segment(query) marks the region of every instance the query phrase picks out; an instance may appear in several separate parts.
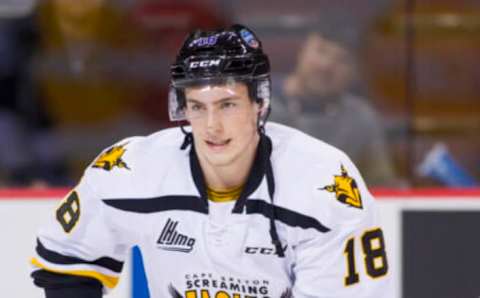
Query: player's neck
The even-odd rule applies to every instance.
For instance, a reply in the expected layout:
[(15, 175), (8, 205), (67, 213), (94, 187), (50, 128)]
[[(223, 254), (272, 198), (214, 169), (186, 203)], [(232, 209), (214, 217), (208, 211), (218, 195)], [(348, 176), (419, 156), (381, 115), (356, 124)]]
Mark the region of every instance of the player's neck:
[(199, 160), (205, 179), (207, 186), (218, 191), (231, 189), (245, 184), (251, 169), (259, 142), (260, 137), (255, 137), (255, 140), (247, 147), (245, 151), (228, 165), (217, 166), (213, 165), (199, 156)]

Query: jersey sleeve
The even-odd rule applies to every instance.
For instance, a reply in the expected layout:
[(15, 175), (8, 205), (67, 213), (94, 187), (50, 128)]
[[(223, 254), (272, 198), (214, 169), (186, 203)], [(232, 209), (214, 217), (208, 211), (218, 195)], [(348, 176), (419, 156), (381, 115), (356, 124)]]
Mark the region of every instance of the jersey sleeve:
[(392, 297), (392, 286), (390, 280), (388, 257), (388, 251), (374, 200), (358, 171), (348, 157), (344, 156), (327, 168), (321, 169), (322, 173), (320, 178), (316, 180), (311, 209), (316, 213), (320, 221), (327, 224), (330, 229), (329, 233), (320, 233), (308, 230), (302, 232), (301, 239), (294, 248), (295, 259), (294, 268), (295, 283), (293, 289), (293, 296), (297, 298), (314, 298), (327, 297), (331, 298), (350, 297), (373, 297), (380, 298)]
[[(77, 281), (83, 285), (87, 279), (98, 281), (102, 284), (104, 292), (115, 287), (118, 281), (129, 246), (125, 240), (122, 231), (113, 224), (113, 219), (108, 216), (105, 205), (94, 190), (92, 183), (97, 182), (98, 176), (91, 176), (88, 169), (81, 181), (59, 204), (49, 217), (46, 224), (40, 228), (37, 236), (35, 253), (31, 260), (33, 267), (33, 276), (35, 284), (45, 288), (71, 287)], [(48, 274), (38, 274), (43, 272)]]

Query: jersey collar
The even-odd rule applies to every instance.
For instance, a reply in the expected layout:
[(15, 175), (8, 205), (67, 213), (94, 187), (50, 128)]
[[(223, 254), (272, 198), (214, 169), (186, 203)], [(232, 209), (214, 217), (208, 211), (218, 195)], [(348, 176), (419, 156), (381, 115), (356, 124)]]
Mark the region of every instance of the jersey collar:
[[(270, 157), (272, 149), (272, 144), (269, 137), (262, 133), (260, 136), (260, 140), (255, 154), (255, 158), (244, 187), (233, 209), (232, 213), (243, 213), (247, 198), (258, 188), (262, 181), (269, 163), (270, 163)], [(205, 179), (195, 150), (195, 146), (191, 145), (189, 154), (191, 173), (194, 183), (200, 195), (203, 202), (208, 210), (208, 197)]]

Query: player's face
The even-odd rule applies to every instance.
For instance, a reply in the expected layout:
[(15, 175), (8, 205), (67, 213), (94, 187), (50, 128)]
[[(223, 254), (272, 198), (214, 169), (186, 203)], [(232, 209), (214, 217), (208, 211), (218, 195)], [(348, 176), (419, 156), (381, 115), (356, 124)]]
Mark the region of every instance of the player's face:
[(212, 85), (187, 88), (185, 92), (186, 98), (186, 116), (191, 125), (194, 138), (194, 144), (200, 159), (207, 162), (211, 166), (216, 167), (231, 166), (249, 160), (255, 153), (259, 138), (257, 131), (257, 120), (260, 106), (250, 100), (247, 86), (239, 82), (225, 85)]

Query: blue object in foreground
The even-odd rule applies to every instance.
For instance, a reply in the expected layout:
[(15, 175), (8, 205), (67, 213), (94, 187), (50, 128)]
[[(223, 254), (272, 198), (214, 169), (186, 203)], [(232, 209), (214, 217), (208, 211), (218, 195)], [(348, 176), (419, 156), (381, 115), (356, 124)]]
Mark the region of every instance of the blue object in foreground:
[(131, 284), (132, 293), (131, 298), (149, 298), (150, 296), (147, 283), (146, 275), (144, 269), (143, 258), (140, 250), (138, 246), (135, 246), (132, 250), (132, 286)]

